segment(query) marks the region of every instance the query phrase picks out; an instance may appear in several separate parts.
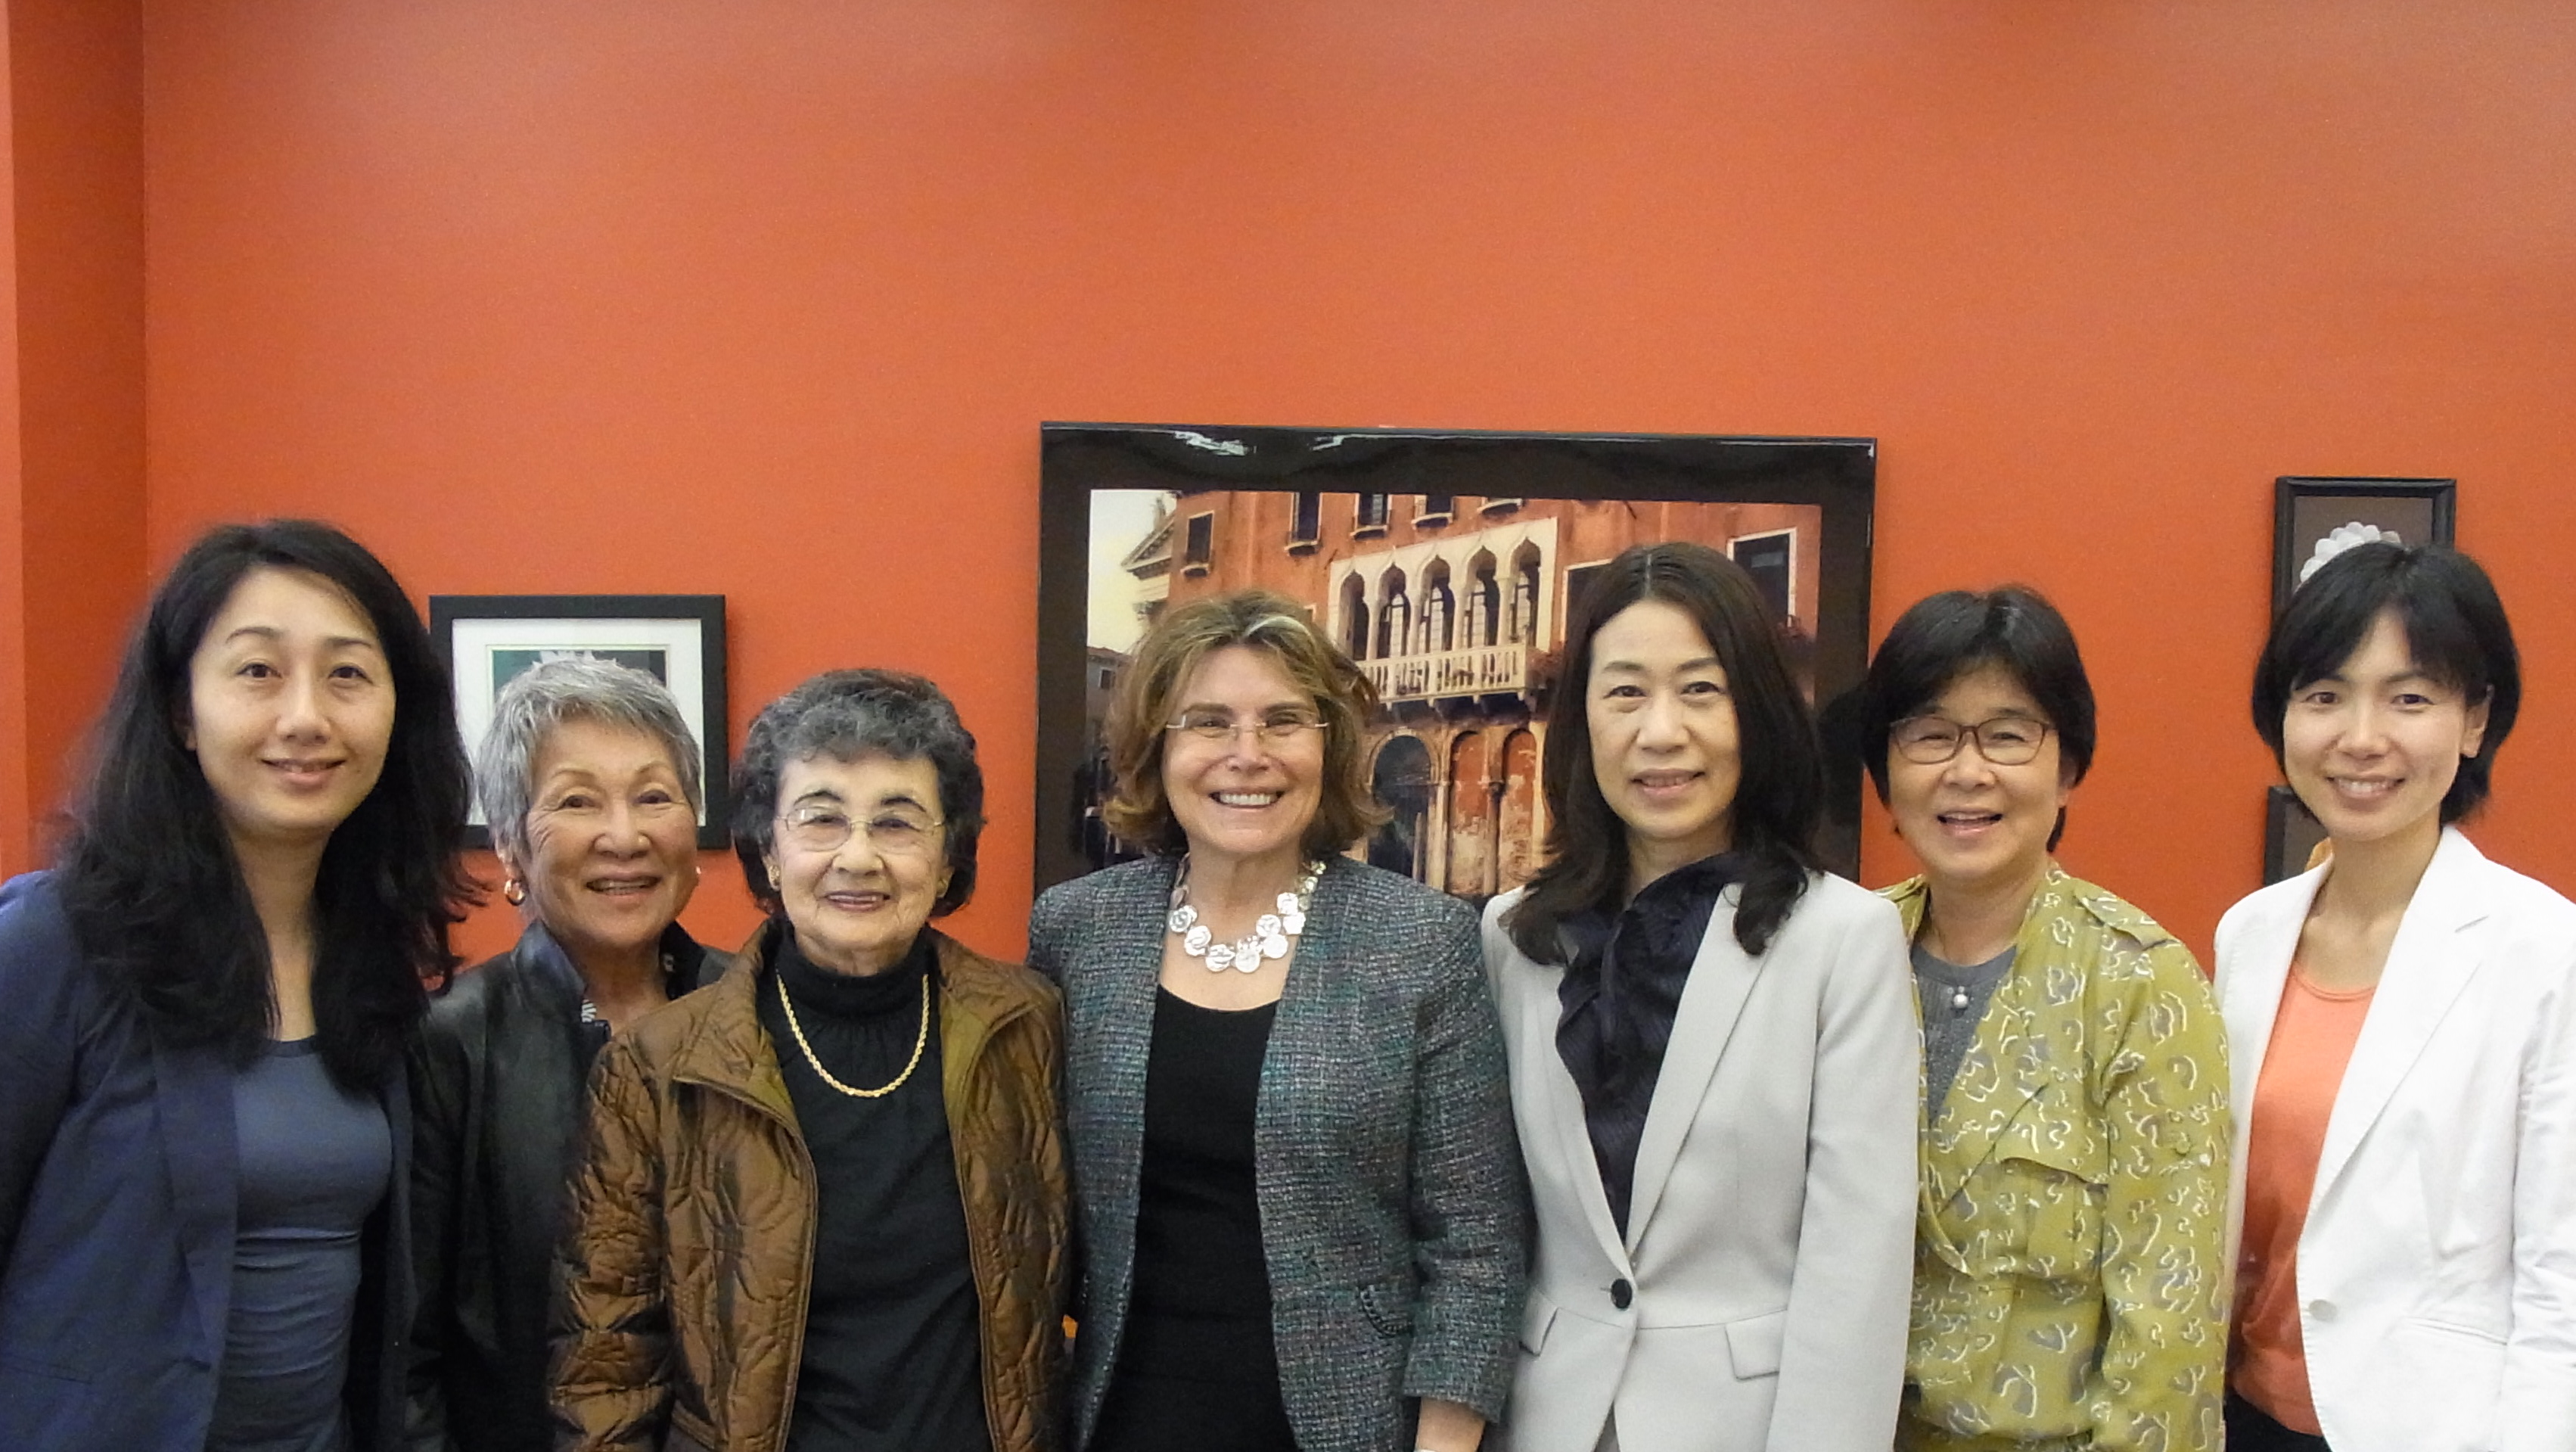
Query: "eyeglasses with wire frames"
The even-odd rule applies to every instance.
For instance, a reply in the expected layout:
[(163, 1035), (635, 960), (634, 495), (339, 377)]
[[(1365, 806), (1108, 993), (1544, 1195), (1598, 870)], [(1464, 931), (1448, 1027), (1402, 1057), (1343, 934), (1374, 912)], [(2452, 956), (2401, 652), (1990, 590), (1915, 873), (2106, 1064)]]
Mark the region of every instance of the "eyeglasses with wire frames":
[(2035, 759), (2052, 727), (2047, 722), (2025, 716), (1999, 716), (1968, 726), (1937, 715), (1909, 717), (1894, 724), (1890, 730), (1890, 743), (1898, 755), (1915, 764), (1934, 765), (1950, 762), (1972, 736), (1982, 758), (1991, 765), (2005, 766), (2025, 764)]
[(783, 842), (801, 851), (818, 853), (837, 852), (862, 830), (875, 850), (886, 856), (914, 856), (931, 850), (945, 821), (913, 808), (894, 806), (882, 807), (864, 818), (855, 817), (846, 807), (835, 803), (815, 802), (795, 807), (777, 818)]
[(1327, 724), (1320, 713), (1310, 707), (1283, 706), (1266, 711), (1256, 718), (1242, 721), (1227, 712), (1211, 709), (1190, 709), (1165, 725), (1165, 730), (1202, 743), (1230, 746), (1244, 731), (1250, 731), (1262, 747), (1276, 749), (1287, 747), (1309, 731), (1323, 730)]

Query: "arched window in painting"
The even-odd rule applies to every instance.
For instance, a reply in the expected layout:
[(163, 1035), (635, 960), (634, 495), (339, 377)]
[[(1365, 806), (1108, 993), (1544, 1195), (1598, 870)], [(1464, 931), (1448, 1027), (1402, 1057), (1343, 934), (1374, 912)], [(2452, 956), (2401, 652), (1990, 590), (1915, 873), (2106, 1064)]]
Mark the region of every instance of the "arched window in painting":
[(1539, 783), (1539, 743), (1529, 729), (1514, 730), (1504, 742), (1495, 889), (1502, 892), (1523, 884), (1535, 871), (1541, 858), (1538, 823)]
[(1363, 580), (1355, 573), (1345, 577), (1340, 592), (1340, 623), (1343, 647), (1354, 660), (1368, 659), (1371, 618)]
[(1539, 600), (1541, 565), (1538, 549), (1534, 544), (1524, 543), (1513, 557), (1511, 615), (1507, 623), (1507, 639), (1517, 643), (1536, 645), (1538, 638)]
[(1445, 561), (1436, 560), (1426, 568), (1422, 595), (1419, 651), (1423, 653), (1446, 652), (1454, 648), (1454, 598), (1450, 583), (1450, 569)]
[(1467, 648), (1490, 646), (1498, 644), (1500, 605), (1495, 559), (1490, 553), (1480, 550), (1471, 560), (1468, 567), (1467, 638), (1461, 645)]
[(1500, 792), (1490, 789), (1486, 737), (1483, 732), (1469, 728), (1453, 740), (1450, 751), (1448, 832), (1444, 887), (1450, 894), (1482, 898), (1496, 891), (1492, 876), (1495, 814), (1499, 806)]
[(1428, 860), (1430, 809), (1434, 792), (1433, 765), (1428, 748), (1420, 738), (1400, 733), (1387, 739), (1371, 769), (1372, 793), (1389, 812), (1389, 820), (1370, 836), (1366, 859), (1373, 865), (1424, 881)]
[(1388, 570), (1381, 580), (1381, 596), (1374, 654), (1381, 658), (1407, 654), (1412, 613), (1404, 572), (1397, 568)]

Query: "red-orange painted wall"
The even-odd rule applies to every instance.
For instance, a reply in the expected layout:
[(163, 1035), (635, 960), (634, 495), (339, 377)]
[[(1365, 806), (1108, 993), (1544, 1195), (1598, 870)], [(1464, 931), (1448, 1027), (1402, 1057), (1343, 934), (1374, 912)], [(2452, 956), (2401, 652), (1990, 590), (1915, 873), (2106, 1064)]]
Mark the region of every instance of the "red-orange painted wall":
[[(2482, 839), (2499, 856), (2576, 890), (2553, 765), (2576, 741), (2576, 590), (2566, 566), (2576, 311), (2576, 14), (2557, 2), (2430, 8), (2398, 0), (2046, 5), (1970, 0), (1284, 0), (1260, 6), (1057, 0), (681, 0), (650, 7), (488, 0), (427, 6), (144, 0), (149, 555), (157, 566), (209, 520), (290, 511), (331, 514), (377, 545), (416, 592), (716, 590), (732, 597), (735, 718), (819, 666), (875, 660), (937, 675), (981, 734), (998, 815), (967, 938), (1010, 950), (1026, 900), (1037, 422), (1065, 418), (1876, 435), (1882, 442), (1875, 618), (1934, 588), (2021, 577), (2057, 595), (2085, 639), (2103, 699), (2104, 745), (2064, 854), (2204, 945), (2220, 910), (2255, 882), (2267, 761), (2243, 719), (2243, 682), (2265, 618), (2272, 477), (2285, 473), (2444, 474), (2462, 480), (2462, 540), (2495, 570), (2523, 633), (2533, 685)], [(691, 923), (722, 940), (750, 921), (720, 862)], [(1902, 871), (1902, 849), (1873, 832), (1872, 878)]]
[(130, 619), (142, 597), (145, 569), (142, 13), (137, 0), (11, 0), (8, 6), (13, 371), (9, 381), (17, 517), (6, 535), (12, 568), (0, 577), (0, 707), (10, 724), (0, 739), (0, 869), (17, 870), (42, 859), (77, 742), (106, 692)]

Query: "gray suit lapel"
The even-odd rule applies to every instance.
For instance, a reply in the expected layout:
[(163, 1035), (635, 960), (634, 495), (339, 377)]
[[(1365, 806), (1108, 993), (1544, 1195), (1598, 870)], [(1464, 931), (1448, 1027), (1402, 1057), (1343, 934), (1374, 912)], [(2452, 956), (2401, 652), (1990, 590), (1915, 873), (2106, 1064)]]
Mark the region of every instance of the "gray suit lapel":
[(1612, 1263), (1624, 1266), (1628, 1260), (1606, 1198), (1579, 1091), (1558, 1050), (1556, 1037), (1561, 1011), (1559, 989), (1564, 967), (1531, 963), (1520, 981), (1521, 1036), (1533, 1074), (1527, 1091), (1537, 1099), (1537, 1118), (1553, 1128), (1552, 1145), (1526, 1146), (1527, 1151), (1552, 1152), (1561, 1163), (1562, 1183), (1572, 1186), (1586, 1224)]
[(1627, 1238), (1630, 1253), (1639, 1245), (1764, 962), (1747, 956), (1734, 939), (1733, 922), (1739, 889), (1729, 887), (1712, 916), (1678, 1006), (1673, 1031), (1652, 1096), (1637, 1155)]

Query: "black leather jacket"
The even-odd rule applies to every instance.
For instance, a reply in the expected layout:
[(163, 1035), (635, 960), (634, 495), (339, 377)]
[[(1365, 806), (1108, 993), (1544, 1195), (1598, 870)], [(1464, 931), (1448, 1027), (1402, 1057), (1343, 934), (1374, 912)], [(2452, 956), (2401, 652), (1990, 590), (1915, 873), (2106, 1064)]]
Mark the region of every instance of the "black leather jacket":
[[(531, 925), (514, 948), (460, 975), (429, 1009), (413, 1057), (412, 1237), (419, 1299), (408, 1388), (408, 1435), (413, 1452), (543, 1452), (552, 1446), (547, 1374), (551, 1272), (572, 1161), (586, 1108), (588, 1071), (606, 1037), (604, 1026), (582, 1022), (583, 985), (571, 961), (540, 925)], [(721, 976), (730, 959), (701, 947), (674, 923), (661, 940), (668, 991), (674, 998)]]

